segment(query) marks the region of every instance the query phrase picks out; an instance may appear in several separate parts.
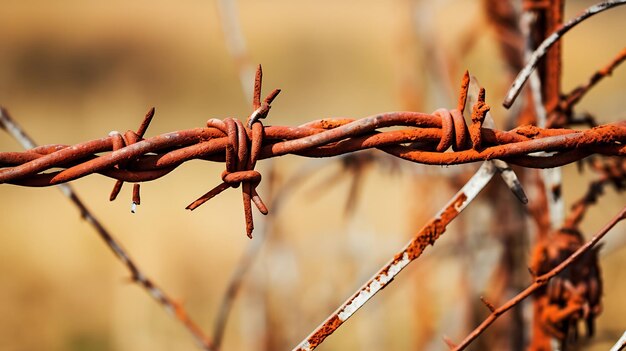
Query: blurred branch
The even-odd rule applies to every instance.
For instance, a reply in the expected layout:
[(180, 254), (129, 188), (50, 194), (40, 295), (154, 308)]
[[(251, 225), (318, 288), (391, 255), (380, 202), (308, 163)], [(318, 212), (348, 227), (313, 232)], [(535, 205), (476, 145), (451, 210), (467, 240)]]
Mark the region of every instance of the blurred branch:
[[(95, 215), (88, 209), (84, 203), (78, 196), (71, 185), (67, 184), (59, 184), (58, 188), (79, 210), (82, 218), (86, 220), (96, 231), (100, 237), (126, 267), (131, 274), (132, 281), (136, 283), (148, 292), (166, 311), (180, 322), (192, 335), (199, 346), (205, 350), (212, 350), (212, 343), (203, 333), (201, 329), (189, 316), (184, 306), (170, 297), (144, 274), (121, 245), (101, 223)], [(0, 108), (0, 126), (21, 144), (25, 149), (33, 149), (37, 147), (34, 141), (10, 116), (4, 108)]]
[(572, 205), (571, 212), (565, 221), (564, 227), (575, 228), (579, 225), (590, 206), (596, 203), (599, 196), (603, 194), (604, 187), (611, 184), (615, 186), (618, 191), (626, 189), (626, 163), (622, 160), (607, 160), (604, 162), (595, 159), (590, 162), (593, 169), (600, 174), (599, 178), (591, 183), (585, 195), (579, 200)]
[(602, 239), (617, 223), (626, 218), (626, 207), (624, 207), (617, 215), (588, 241), (572, 254), (549, 272), (535, 278), (533, 283), (527, 288), (495, 310), (475, 329), (459, 344), (452, 349), (456, 351), (463, 350), (479, 336), (500, 316), (518, 304), (531, 295), (540, 288), (546, 285), (549, 281), (596, 245), (598, 241)]
[(217, 0), (219, 18), (227, 47), (230, 54), (236, 66), (238, 71), (241, 88), (245, 95), (246, 101), (251, 101), (253, 97), (253, 90), (250, 83), (254, 80), (254, 67), (250, 62), (245, 39), (243, 35), (238, 17), (238, 13), (236, 0)]
[(614, 7), (626, 4), (626, 0), (610, 0), (599, 3), (588, 8), (580, 14), (566, 23), (545, 39), (533, 53), (530, 58), (524, 69), (520, 72), (506, 95), (503, 105), (507, 108), (511, 107), (515, 99), (518, 95), (522, 87), (530, 75), (537, 65), (539, 61), (547, 52), (550, 47), (559, 41), (564, 34), (583, 21), (594, 15)]
[(485, 19), (492, 28), (498, 44), (500, 52), (506, 64), (508, 71), (514, 74), (520, 71), (523, 67), (523, 53), (524, 41), (519, 24), (519, 15), (513, 0), (482, 0), (482, 7)]
[(219, 350), (221, 346), (228, 319), (235, 301), (243, 284), (247, 274), (256, 260), (261, 249), (269, 238), (277, 215), (281, 211), (283, 203), (288, 200), (289, 196), (294, 194), (294, 188), (296, 188), (318, 167), (310, 161), (301, 168), (283, 184), (280, 188), (276, 189), (274, 167), (270, 171), (269, 187), (267, 191), (269, 194), (269, 200), (268, 205), (273, 206), (273, 212), (267, 216), (262, 229), (257, 235), (255, 240), (251, 241), (246, 250), (237, 263), (235, 269), (231, 275), (225, 292), (220, 303), (213, 330), (214, 350)]
[(613, 71), (626, 59), (626, 49), (624, 47), (610, 63), (593, 74), (586, 83), (579, 86), (573, 89), (567, 94), (561, 97), (559, 104), (554, 107), (558, 113), (552, 113), (548, 126), (563, 125), (563, 123), (557, 123), (557, 119), (564, 115), (570, 120), (572, 117), (572, 110), (575, 105), (595, 86), (603, 79), (612, 75)]

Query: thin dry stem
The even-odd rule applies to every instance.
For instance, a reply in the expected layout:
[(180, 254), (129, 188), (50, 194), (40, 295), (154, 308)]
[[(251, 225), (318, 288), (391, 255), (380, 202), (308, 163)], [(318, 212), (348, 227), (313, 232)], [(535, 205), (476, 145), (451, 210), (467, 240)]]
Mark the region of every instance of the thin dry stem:
[[(166, 311), (180, 322), (192, 335), (198, 345), (203, 349), (208, 351), (212, 350), (212, 343), (204, 334), (201, 329), (190, 317), (184, 307), (173, 299), (147, 277), (140, 269), (123, 247), (101, 223), (97, 217), (91, 212), (69, 184), (61, 184), (57, 186), (61, 191), (79, 210), (82, 216), (96, 231), (100, 237), (126, 267), (130, 273), (132, 281), (136, 283), (140, 286), (161, 305)], [(0, 108), (0, 126), (4, 129), (13, 137), (25, 148), (30, 149), (38, 147), (31, 137), (13, 120), (5, 109)]]
[(624, 207), (616, 216), (589, 240), (566, 259), (550, 271), (536, 278), (531, 285), (517, 295), (495, 310), (454, 349), (456, 351), (464, 350), (468, 346), (477, 338), (500, 316), (518, 304), (531, 295), (541, 287), (546, 285), (549, 281), (596, 245), (617, 223), (626, 218), (626, 207)]
[(250, 84), (253, 80), (255, 70), (250, 61), (245, 39), (243, 35), (239, 21), (236, 0), (217, 0), (219, 19), (227, 46), (229, 52), (237, 68), (242, 91), (247, 101), (251, 101), (253, 96), (253, 91)]
[(562, 104), (559, 108), (564, 111), (569, 111), (595, 86), (603, 79), (611, 75), (616, 68), (623, 62), (626, 60), (626, 46), (615, 56), (611, 62), (604, 67), (593, 74), (586, 83), (575, 88), (562, 99)]
[(562, 26), (552, 34), (545, 39), (533, 53), (530, 58), (524, 69), (520, 72), (506, 95), (503, 105), (507, 108), (511, 107), (515, 99), (526, 81), (532, 72), (536, 67), (540, 59), (545, 56), (549, 48), (560, 40), (564, 34), (577, 25), (592, 16), (614, 7), (626, 4), (626, 0), (613, 0), (599, 3), (588, 8), (580, 14)]

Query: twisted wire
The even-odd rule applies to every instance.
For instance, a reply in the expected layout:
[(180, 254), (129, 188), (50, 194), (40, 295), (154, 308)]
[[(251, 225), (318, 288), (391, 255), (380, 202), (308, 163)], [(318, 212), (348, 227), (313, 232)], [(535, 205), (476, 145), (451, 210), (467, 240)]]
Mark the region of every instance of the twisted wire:
[[(123, 182), (135, 182), (133, 205), (139, 204), (139, 183), (163, 177), (185, 162), (196, 159), (226, 163), (226, 168), (221, 177), (222, 182), (186, 207), (192, 210), (229, 188), (238, 188), (241, 184), (247, 235), (251, 237), (253, 229), (251, 202), (263, 215), (269, 212), (256, 190), (262, 177), (255, 167), (258, 160), (290, 154), (308, 157), (328, 157), (375, 148), (399, 158), (418, 163), (444, 165), (451, 165), (497, 159), (525, 167), (540, 168), (555, 167), (571, 163), (593, 154), (626, 156), (626, 121), (603, 125), (583, 131), (567, 129), (544, 129), (528, 125), (505, 131), (482, 127), (489, 108), (485, 101), (485, 90), (481, 88), (472, 110), (469, 127), (463, 115), (468, 94), (469, 74), (465, 73), (462, 81), (458, 104), (455, 109), (439, 109), (431, 114), (415, 112), (388, 112), (360, 119), (333, 118), (314, 121), (296, 127), (278, 126), (264, 126), (261, 120), (267, 117), (273, 101), (281, 90), (275, 89), (262, 102), (260, 97), (262, 72), (259, 68), (255, 82), (253, 110), (245, 124), (236, 118), (208, 119), (206, 127), (171, 132), (147, 138), (143, 136), (154, 113), (153, 109), (149, 111), (137, 132), (129, 131), (123, 135), (114, 131), (106, 137), (72, 145), (46, 145), (22, 152), (0, 152), (0, 182), (33, 187), (57, 185), (96, 173), (118, 180), (110, 197), (114, 200)], [(390, 127), (406, 127), (401, 129), (381, 130)], [(540, 156), (536, 152), (548, 153)]]

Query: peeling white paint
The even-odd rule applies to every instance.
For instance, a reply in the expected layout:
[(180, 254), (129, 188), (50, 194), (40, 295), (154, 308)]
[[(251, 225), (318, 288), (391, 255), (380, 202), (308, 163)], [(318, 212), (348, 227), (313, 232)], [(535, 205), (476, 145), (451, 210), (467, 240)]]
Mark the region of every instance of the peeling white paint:
[(167, 304), (163, 305), (163, 307), (166, 311), (166, 313), (170, 314), (172, 316), (176, 317), (176, 312), (173, 306), (169, 305), (170, 304)]
[(338, 317), (342, 322), (349, 318), (360, 308), (374, 295), (393, 279), (402, 269), (408, 265), (410, 261), (407, 253), (405, 252), (402, 257), (402, 259), (388, 266), (387, 273), (378, 275), (373, 281), (369, 283), (366, 287), (362, 288), (358, 295), (345, 306), (338, 315)]
[(249, 120), (248, 127), (251, 128), (252, 124), (257, 121), (259, 115), (262, 108), (263, 107), (260, 107), (257, 109), (250, 115)]
[[(398, 261), (393, 261), (382, 268), (372, 280), (365, 286), (360, 289), (357, 295), (349, 300), (342, 306), (337, 314), (338, 319), (344, 322), (366, 303), (379, 291), (384, 287), (404, 268), (411, 262), (408, 254), (406, 250), (413, 243), (413, 238), (402, 251), (402, 258)], [(480, 192), (489, 182), (498, 171), (492, 161), (485, 161), (463, 188), (461, 188), (448, 204), (441, 209), (435, 218), (440, 217), (442, 213), (454, 205), (457, 212), (461, 212)], [(294, 351), (304, 350), (311, 351), (312, 349), (308, 341), (309, 335)], [(458, 204), (458, 197), (464, 194), (466, 198), (462, 203)], [(321, 326), (313, 332), (313, 335), (320, 330)]]
[(32, 149), (38, 146), (22, 131), (20, 127), (13, 122), (5, 113), (4, 109), (0, 109), (0, 123), (5, 127), (7, 132), (20, 142), (24, 148), (28, 149)]
[(306, 340), (301, 343), (301, 344), (297, 346), (296, 350), (311, 351), (312, 351), (311, 347), (308, 341)]

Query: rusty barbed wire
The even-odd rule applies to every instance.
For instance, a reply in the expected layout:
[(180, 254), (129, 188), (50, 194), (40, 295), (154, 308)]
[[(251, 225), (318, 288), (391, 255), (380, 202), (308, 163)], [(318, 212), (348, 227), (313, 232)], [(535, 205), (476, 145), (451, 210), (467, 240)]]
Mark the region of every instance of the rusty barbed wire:
[[(570, 163), (592, 154), (623, 156), (626, 152), (626, 122), (621, 122), (600, 126), (586, 131), (543, 129), (531, 126), (522, 126), (509, 131), (503, 131), (482, 127), (489, 108), (485, 101), (485, 92), (482, 88), (472, 109), (472, 124), (468, 126), (463, 115), (469, 81), (468, 74), (464, 75), (458, 108), (453, 110), (440, 109), (431, 115), (414, 112), (389, 112), (359, 120), (345, 119), (327, 119), (310, 122), (298, 127), (263, 126), (259, 119), (266, 118), (271, 103), (280, 91), (274, 90), (262, 104), (260, 100), (262, 71), (259, 67), (255, 84), (254, 112), (250, 116), (246, 126), (236, 119), (208, 120), (207, 127), (168, 133), (145, 139), (141, 138), (154, 111), (150, 110), (137, 133), (130, 131), (123, 134), (114, 131), (107, 137), (72, 146), (54, 145), (36, 147), (24, 152), (0, 152), (0, 182), (29, 186), (47, 186), (61, 184), (96, 172), (118, 180), (114, 189), (114, 195), (123, 181), (140, 182), (156, 179), (167, 174), (183, 163), (193, 159), (226, 162), (226, 170), (222, 175), (222, 183), (187, 207), (192, 210), (229, 187), (237, 187), (242, 183), (247, 232), (250, 236), (253, 228), (250, 203), (254, 202), (262, 213), (268, 213), (255, 189), (262, 178), (254, 168), (257, 160), (289, 154), (312, 157), (328, 157), (373, 148), (377, 148), (399, 158), (427, 164), (459, 164), (483, 160), (502, 159), (511, 163), (540, 168)], [(380, 279), (393, 277), (407, 264), (414, 259), (445, 230), (445, 225), (454, 218), (469, 201), (456, 199), (422, 232), (436, 235), (425, 241), (422, 235), (417, 235), (402, 253), (371, 282), (381, 288), (387, 284)], [(333, 319), (326, 322), (299, 347), (310, 350), (336, 329), (377, 291), (367, 285), (367, 297), (356, 295), (359, 306), (351, 299), (340, 313), (344, 313), (344, 319)], [(378, 129), (398, 126), (413, 128), (383, 132)], [(551, 156), (534, 156), (537, 151), (554, 152)], [(133, 202), (139, 203), (138, 195), (134, 193)], [(54, 168), (65, 169), (60, 171), (48, 171)], [(492, 164), (493, 172), (498, 170)]]
[[(496, 159), (526, 167), (541, 168), (561, 166), (594, 154), (626, 156), (626, 121), (603, 125), (583, 131), (564, 129), (544, 129), (528, 125), (505, 131), (483, 127), (482, 123), (489, 108), (485, 101), (485, 93), (483, 88), (473, 108), (469, 127), (463, 116), (464, 102), (455, 110), (440, 109), (431, 114), (412, 112), (388, 112), (361, 119), (332, 118), (313, 121), (297, 127), (264, 126), (260, 120), (266, 117), (279, 90), (274, 90), (262, 103), (260, 98), (262, 73), (260, 65), (255, 83), (253, 110), (246, 125), (235, 119), (210, 119), (205, 127), (171, 132), (143, 139), (131, 130), (123, 135), (113, 131), (109, 136), (74, 145), (47, 145), (20, 152), (0, 152), (0, 182), (32, 187), (57, 185), (96, 173), (122, 181), (138, 183), (157, 179), (166, 175), (185, 162), (196, 159), (226, 163), (226, 169), (222, 174), (222, 183), (186, 207), (191, 211), (228, 188), (242, 186), (247, 235), (251, 236), (253, 228), (251, 202), (264, 214), (268, 211), (255, 189), (261, 180), (261, 174), (253, 169), (258, 160), (290, 154), (308, 157), (330, 157), (372, 148), (376, 148), (402, 159), (425, 164), (452, 165)], [(468, 86), (464, 79), (460, 101), (464, 101)], [(405, 129), (385, 131), (379, 130), (387, 127), (410, 127)], [(538, 151), (551, 152), (549, 156), (532, 155)]]

